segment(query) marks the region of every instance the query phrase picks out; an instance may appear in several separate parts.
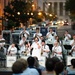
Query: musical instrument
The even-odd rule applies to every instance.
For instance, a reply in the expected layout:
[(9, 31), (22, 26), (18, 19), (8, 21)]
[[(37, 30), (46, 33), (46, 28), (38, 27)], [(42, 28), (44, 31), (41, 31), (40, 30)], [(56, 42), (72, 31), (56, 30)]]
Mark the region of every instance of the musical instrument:
[(7, 42), (4, 40), (0, 40), (0, 43)]

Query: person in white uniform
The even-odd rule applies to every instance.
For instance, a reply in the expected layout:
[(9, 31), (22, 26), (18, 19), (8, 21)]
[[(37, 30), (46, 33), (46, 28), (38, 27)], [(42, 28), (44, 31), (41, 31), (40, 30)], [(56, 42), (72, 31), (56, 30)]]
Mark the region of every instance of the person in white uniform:
[(49, 41), (53, 41), (55, 38), (55, 36), (57, 36), (56, 32), (53, 31), (52, 28), (50, 28), (48, 34), (47, 32), (46, 37)]
[(0, 48), (3, 47), (4, 47), (5, 43), (5, 39), (1, 36), (3, 35), (0, 35)]
[(30, 50), (30, 43), (29, 42), (25, 42), (25, 50), (24, 54), (28, 56), (30, 56), (31, 55)]
[(16, 55), (17, 51), (17, 48), (16, 48), (14, 43), (13, 43), (9, 46), (7, 54), (10, 55)]
[(73, 38), (70, 43), (70, 44), (72, 48), (70, 52), (72, 56), (75, 56), (75, 35), (74, 33)]
[(41, 42), (42, 46), (41, 49), (42, 47), (42, 56), (44, 56), (48, 58), (49, 56), (50, 50), (48, 45), (46, 43), (45, 45), (45, 40), (42, 40), (42, 44)]
[(47, 38), (46, 43), (49, 47), (52, 53), (53, 42), (54, 44), (55, 36), (57, 35), (56, 32), (54, 32), (52, 28), (50, 28), (48, 33), (46, 35), (46, 40)]
[(20, 49), (19, 53), (21, 54), (24, 50), (25, 52), (25, 43), (26, 39), (25, 36), (23, 36), (19, 43)]
[(32, 56), (36, 56), (38, 59), (39, 60), (40, 60), (41, 54), (41, 43), (40, 45), (39, 40), (37, 36), (36, 38), (35, 36), (34, 41), (31, 46), (31, 50), (33, 48), (32, 52)]
[(39, 42), (42, 35), (40, 32), (40, 29), (38, 28), (36, 28), (36, 33), (34, 33), (33, 37), (38, 37), (39, 40)]
[(61, 44), (61, 39), (60, 41), (59, 36), (55, 36), (54, 44), (55, 42), (59, 42), (60, 46)]
[(3, 35), (0, 35), (0, 49), (1, 49), (5, 50), (3, 51), (5, 55), (6, 53), (6, 48), (4, 47), (5, 43), (5, 39), (1, 36)]
[(74, 33), (73, 38), (70, 43), (71, 46), (74, 46), (75, 44), (75, 35)]
[(59, 58), (59, 59), (63, 58), (62, 55), (62, 48), (57, 41), (53, 44), (55, 45), (52, 47), (52, 56), (54, 57), (55, 56)]
[(71, 39), (71, 35), (69, 34), (67, 30), (66, 29), (64, 36), (64, 40), (67, 41)]
[(0, 56), (1, 58), (5, 58), (6, 54), (6, 48), (4, 47), (5, 43), (5, 39), (1, 36), (3, 35), (0, 35)]
[(26, 38), (27, 39), (29, 35), (30, 35), (28, 31), (27, 31), (25, 26), (23, 26), (23, 31), (20, 32), (21, 36), (21, 39), (24, 35)]
[(75, 57), (75, 45), (74, 45), (71, 50), (71, 52), (70, 52), (73, 57)]

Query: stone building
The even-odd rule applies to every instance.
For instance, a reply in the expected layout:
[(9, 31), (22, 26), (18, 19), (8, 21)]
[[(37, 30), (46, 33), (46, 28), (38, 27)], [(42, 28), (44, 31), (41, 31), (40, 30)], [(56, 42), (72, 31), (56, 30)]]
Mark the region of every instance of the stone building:
[(66, 0), (38, 0), (38, 7), (42, 8), (40, 9), (47, 13), (54, 13), (56, 16), (57, 14), (58, 20), (68, 20), (70, 23), (69, 12), (66, 12), (65, 9), (65, 4)]

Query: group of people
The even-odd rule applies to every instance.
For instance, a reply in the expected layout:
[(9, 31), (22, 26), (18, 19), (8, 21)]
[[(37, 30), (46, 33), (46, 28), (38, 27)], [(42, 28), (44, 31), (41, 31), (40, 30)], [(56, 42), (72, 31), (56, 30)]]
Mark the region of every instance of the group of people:
[(32, 75), (30, 74), (35, 75), (75, 75), (75, 59), (71, 59), (71, 62), (70, 60), (71, 64), (71, 65), (65, 67), (64, 63), (57, 58), (58, 57), (47, 58), (45, 64), (45, 66), (40, 65), (37, 57), (34, 57), (30, 56), (26, 59), (21, 58), (14, 62), (12, 66), (12, 69), (13, 75)]
[(60, 61), (57, 57), (49, 58), (48, 57), (45, 63), (45, 66), (42, 66), (40, 65), (37, 57), (33, 57), (31, 56), (26, 59), (23, 59), (21, 58), (17, 60), (17, 61), (13, 63), (12, 68), (13, 75), (61, 75), (59, 74), (64, 75), (64, 63)]
[[(63, 37), (63, 40), (60, 40), (58, 35), (55, 31), (54, 32), (52, 28), (50, 28), (46, 35), (47, 36), (43, 36), (41, 32), (40, 34), (40, 28), (36, 28), (36, 32), (33, 34), (33, 38), (32, 40), (28, 40), (29, 36), (30, 38), (30, 33), (27, 31), (25, 27), (23, 27), (24, 29), (20, 34), (21, 38), (18, 45), (19, 47), (19, 51), (17, 48), (15, 43), (14, 42), (10, 45), (9, 46), (7, 50), (4, 46), (5, 44), (5, 40), (2, 36), (1, 34), (0, 36), (0, 56), (2, 57), (1, 55), (3, 55), (1, 51), (2, 51), (3, 48), (4, 50), (4, 54), (7, 55), (5, 54), (10, 55), (16, 55), (18, 52), (20, 55), (31, 56), (27, 61), (23, 59), (19, 59), (13, 64), (12, 68), (13, 72), (17, 74), (18, 73), (22, 73), (19, 75), (23, 74), (21, 75), (26, 75), (24, 74), (29, 75), (27, 74), (31, 75), (32, 72), (34, 75), (48, 75), (51, 73), (53, 75), (57, 74), (58, 75), (59, 75), (59, 74), (62, 70), (63, 71), (64, 66), (62, 62), (59, 62), (56, 67), (54, 61), (53, 57), (54, 59), (55, 57), (59, 59), (57, 60), (61, 61), (63, 58), (63, 41), (67, 42), (68, 41), (69, 41), (69, 45), (72, 47), (70, 51), (71, 55), (74, 56), (75, 56), (75, 34), (73, 35), (73, 39), (72, 37), (67, 30), (64, 32), (64, 36), (60, 36)], [(30, 70), (29, 68), (34, 68), (34, 66), (32, 65), (29, 66), (29, 62), (32, 61), (30, 64), (34, 64), (33, 60), (35, 59), (32, 57), (36, 57), (36, 61), (39, 61), (41, 57), (42, 56), (46, 57), (46, 59), (45, 68), (41, 66), (43, 69), (40, 70), (44, 70), (46, 71), (42, 72), (42, 74), (41, 73), (39, 70), (40, 69), (36, 69), (39, 71), (39, 74), (36, 70), (36, 74), (35, 73), (35, 69)], [(70, 68), (75, 68), (73, 67), (74, 65), (74, 63), (73, 61), (75, 61), (74, 59), (72, 62), (73, 64), (72, 64), (73, 66)], [(19, 68), (14, 68), (18, 66), (19, 64)], [(63, 68), (61, 69), (60, 69), (60, 65)], [(36, 67), (37, 62), (35, 65)], [(40, 68), (39, 64), (38, 65)], [(67, 70), (69, 70), (68, 68)], [(60, 70), (60, 72), (58, 71)]]
[[(20, 32), (21, 40), (20, 39), (18, 46), (19, 44), (19, 49), (20, 49), (19, 51), (15, 45), (15, 43), (13, 43), (8, 47), (7, 52), (6, 54), (11, 55), (16, 55), (17, 52), (20, 54), (31, 56), (36, 56), (40, 61), (40, 57), (43, 56), (47, 57), (46, 58), (50, 57), (54, 57), (55, 56), (59, 58), (59, 59), (63, 58), (63, 54), (61, 53), (63, 53), (62, 42), (59, 38), (57, 33), (55, 31), (54, 32), (52, 28), (50, 28), (46, 35), (47, 36), (43, 36), (41, 32), (40, 34), (40, 28), (38, 28), (40, 27), (36, 28), (36, 32), (33, 34), (33, 38), (30, 43), (29, 39), (28, 41), (28, 37), (30, 37), (30, 33), (26, 30), (26, 27), (24, 26), (22, 31)], [(72, 38), (70, 34), (69, 34), (67, 30), (66, 30), (64, 34), (63, 40), (66, 42), (69, 40), (72, 40), (70, 41), (70, 45), (72, 46), (71, 52), (74, 57), (75, 55), (75, 35), (73, 35), (73, 40), (70, 39)]]

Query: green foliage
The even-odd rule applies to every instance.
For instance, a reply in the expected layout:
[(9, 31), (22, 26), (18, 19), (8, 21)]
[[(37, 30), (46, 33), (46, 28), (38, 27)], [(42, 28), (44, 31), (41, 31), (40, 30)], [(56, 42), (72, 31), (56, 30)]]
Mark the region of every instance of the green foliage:
[(66, 3), (65, 7), (67, 11), (75, 11), (75, 0), (67, 0)]
[(66, 11), (70, 11), (70, 18), (75, 20), (75, 0), (67, 0), (66, 3), (65, 7)]
[[(43, 20), (46, 15), (43, 11), (41, 11), (34, 11), (34, 17), (33, 18), (38, 22), (42, 22), (42, 18)], [(42, 14), (40, 15), (38, 15), (39, 12)]]
[(8, 23), (8, 27), (6, 28), (11, 29), (13, 27), (17, 26), (16, 25), (12, 20), (9, 20)]
[[(32, 21), (37, 23), (37, 22), (41, 22), (42, 20), (46, 16), (45, 13), (43, 11), (41, 11), (42, 15), (38, 15), (38, 10), (35, 11), (32, 10), (33, 8), (32, 8), (32, 4), (33, 4), (32, 0), (27, 0), (27, 2), (25, 2), (25, 0), (12, 0), (11, 3), (10, 3), (4, 8), (4, 17), (5, 17), (5, 19), (8, 19), (8, 21), (9, 23), (8, 23), (8, 26), (7, 26), (8, 28), (12, 28), (13, 26), (15, 26), (15, 27), (19, 27), (20, 23), (26, 24), (27, 25), (27, 22), (31, 18), (35, 19), (35, 21)], [(33, 15), (30, 14), (33, 13)], [(13, 23), (15, 23), (13, 24)], [(14, 25), (15, 24), (15, 25)]]
[[(13, 0), (15, 1), (10, 1), (12, 2), (8, 4), (4, 9), (4, 15), (7, 20), (8, 18), (8, 22), (9, 20), (15, 23), (16, 25), (15, 24), (16, 27), (20, 25), (20, 22), (24, 23), (28, 21), (28, 19), (32, 16), (28, 15), (27, 14), (27, 13), (32, 11), (32, 6), (31, 8), (32, 3), (29, 1), (30, 2), (25, 2), (22, 0)], [(10, 25), (9, 23), (8, 26), (10, 29)], [(13, 27), (13, 23), (11, 26), (12, 27)]]
[(34, 18), (32, 22), (33, 24), (37, 24), (37, 22)]

